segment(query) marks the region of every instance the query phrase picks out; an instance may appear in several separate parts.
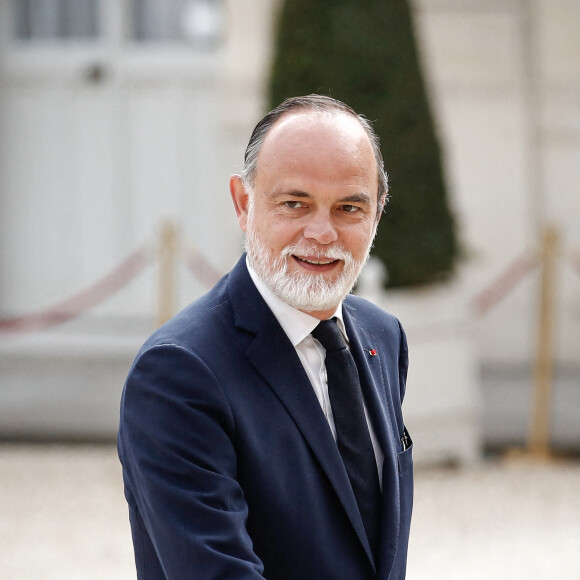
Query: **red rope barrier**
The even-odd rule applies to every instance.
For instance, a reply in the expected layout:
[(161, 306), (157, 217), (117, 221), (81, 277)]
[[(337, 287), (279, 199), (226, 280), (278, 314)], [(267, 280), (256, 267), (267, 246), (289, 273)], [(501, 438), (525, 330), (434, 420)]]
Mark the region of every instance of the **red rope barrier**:
[(142, 271), (151, 261), (145, 248), (135, 252), (122, 262), (112, 271), (90, 287), (67, 299), (43, 311), (26, 315), (18, 316), (0, 320), (0, 334), (42, 330), (60, 324), (77, 317), (86, 311), (104, 301), (122, 288)]
[(481, 316), (485, 314), (511, 291), (538, 263), (536, 257), (527, 254), (521, 256), (516, 259), (486, 288), (472, 299), (471, 305), (477, 314)]
[[(144, 247), (128, 257), (112, 271), (90, 287), (60, 303), (40, 312), (0, 320), (0, 334), (37, 331), (61, 324), (78, 316), (102, 302), (117, 292), (141, 272), (152, 261)], [(485, 289), (473, 298), (471, 305), (478, 315), (485, 314), (511, 291), (537, 264), (535, 257), (524, 255), (514, 260), (504, 272)], [(192, 247), (185, 256), (186, 265), (196, 278), (210, 288), (223, 276), (198, 250)], [(572, 257), (573, 266), (580, 274), (580, 253), (574, 253)]]
[(190, 248), (188, 252), (185, 255), (185, 262), (192, 274), (205, 285), (209, 288), (213, 287), (222, 276), (222, 274), (210, 263), (206, 259), (196, 248)]

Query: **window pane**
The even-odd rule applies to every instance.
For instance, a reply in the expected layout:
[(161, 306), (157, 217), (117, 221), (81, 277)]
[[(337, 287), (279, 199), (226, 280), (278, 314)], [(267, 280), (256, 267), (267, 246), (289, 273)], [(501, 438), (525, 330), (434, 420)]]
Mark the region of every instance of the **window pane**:
[(133, 38), (137, 40), (150, 41), (169, 40), (180, 39), (179, 18), (186, 0), (132, 0), (132, 12)]
[(79, 37), (92, 38), (98, 36), (98, 8), (97, 4), (98, 0), (61, 0), (63, 3), (63, 36), (69, 38)]
[(221, 0), (131, 0), (131, 37), (136, 40), (144, 42), (179, 42), (190, 43), (200, 46), (212, 46), (216, 44), (221, 36), (223, 27), (223, 12)]
[(15, 33), (17, 38), (28, 40), (33, 40), (37, 39), (50, 40), (84, 38), (96, 38), (99, 33), (99, 11), (98, 0), (13, 0), (12, 5), (15, 23), (14, 22)]

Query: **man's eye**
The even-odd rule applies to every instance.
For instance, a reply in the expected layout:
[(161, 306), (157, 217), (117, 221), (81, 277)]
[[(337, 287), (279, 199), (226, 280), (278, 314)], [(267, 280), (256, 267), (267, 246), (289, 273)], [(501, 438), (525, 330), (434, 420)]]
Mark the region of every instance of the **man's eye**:
[(288, 201), (284, 202), (284, 205), (291, 209), (297, 209), (305, 206), (303, 204), (301, 201), (296, 201), (292, 200), (294, 201)]
[(342, 206), (342, 210), (348, 213), (354, 213), (360, 210), (360, 207), (358, 206), (348, 204)]

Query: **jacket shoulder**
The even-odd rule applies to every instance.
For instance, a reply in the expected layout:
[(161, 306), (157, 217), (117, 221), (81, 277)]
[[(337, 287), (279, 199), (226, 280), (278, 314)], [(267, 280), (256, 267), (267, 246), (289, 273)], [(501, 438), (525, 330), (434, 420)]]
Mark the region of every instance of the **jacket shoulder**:
[(232, 314), (230, 301), (227, 290), (227, 274), (209, 292), (192, 302), (167, 322), (157, 329), (147, 340), (142, 347), (139, 354), (153, 347), (163, 345), (174, 345), (184, 347), (189, 350), (195, 350), (196, 343), (206, 341), (218, 332), (220, 328), (226, 328), (231, 324)]
[(390, 330), (398, 334), (403, 331), (400, 322), (395, 316), (384, 310), (375, 304), (365, 299), (355, 295), (348, 295), (344, 302), (345, 306), (353, 316), (357, 322), (365, 327), (370, 333), (379, 332), (385, 332), (385, 330)]

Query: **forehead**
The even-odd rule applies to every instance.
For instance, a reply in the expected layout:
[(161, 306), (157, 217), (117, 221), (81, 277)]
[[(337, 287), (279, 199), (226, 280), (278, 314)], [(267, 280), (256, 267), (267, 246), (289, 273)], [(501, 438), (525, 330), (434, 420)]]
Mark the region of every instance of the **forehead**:
[(317, 176), (320, 178), (351, 174), (359, 180), (371, 179), (374, 184), (377, 179), (377, 168), (373, 150), (369, 137), (357, 118), (340, 112), (297, 111), (283, 116), (270, 130), (264, 140), (258, 156), (256, 180), (270, 179), (292, 174)]

